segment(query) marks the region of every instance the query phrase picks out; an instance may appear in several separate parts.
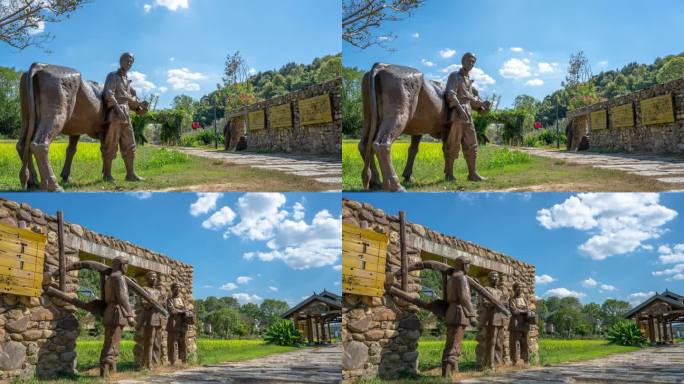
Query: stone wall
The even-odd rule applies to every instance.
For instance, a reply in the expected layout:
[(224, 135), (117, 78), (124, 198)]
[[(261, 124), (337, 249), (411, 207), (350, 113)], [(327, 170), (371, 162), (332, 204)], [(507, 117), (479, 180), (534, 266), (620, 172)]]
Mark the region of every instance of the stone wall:
[[(368, 379), (377, 376), (389, 379), (396, 378), (403, 373), (416, 373), (418, 357), (417, 345), (421, 332), (421, 324), (417, 315), (418, 307), (387, 295), (380, 298), (343, 293), (342, 339), (344, 348), (343, 363), (343, 380), (348, 383), (360, 378)], [(408, 264), (420, 261), (428, 248), (443, 248), (456, 255), (469, 258), (474, 265), (486, 266), (510, 272), (501, 276), (501, 288), (507, 298), (512, 296), (512, 286), (516, 281), (522, 285), (524, 295), (530, 303), (535, 303), (534, 279), (535, 267), (481, 246), (450, 236), (441, 234), (414, 223), (406, 221), (407, 239), (413, 238), (421, 241), (406, 241), (415, 246), (407, 246)], [(343, 204), (343, 223), (369, 229), (387, 235), (389, 239), (387, 254), (387, 272), (394, 273), (400, 269), (400, 250), (399, 217), (388, 214), (367, 204), (344, 199)], [(408, 292), (417, 295), (421, 288), (420, 271), (409, 272)], [(530, 334), (530, 349), (533, 360), (538, 354), (538, 330), (533, 325)], [(504, 330), (504, 358), (508, 360), (508, 332)], [(487, 270), (480, 268), (478, 275), (474, 277), (485, 283)], [(479, 341), (483, 332), (477, 332)], [(421, 249), (414, 247), (422, 242)]]
[[(53, 377), (61, 373), (70, 374), (76, 372), (76, 358), (75, 344), (79, 334), (79, 322), (75, 315), (76, 307), (46, 295), (35, 297), (1, 294), (0, 301), (0, 379), (37, 376), (43, 378)], [(141, 284), (147, 270), (154, 270), (158, 272), (161, 288), (168, 295), (172, 281), (180, 281), (183, 285), (182, 294), (186, 301), (192, 304), (192, 266), (172, 259), (166, 256), (118, 239), (91, 231), (79, 225), (65, 221), (65, 252), (67, 264), (83, 259), (95, 260), (109, 264), (111, 259), (119, 255), (127, 255), (130, 261), (129, 274)], [(0, 223), (47, 235), (44, 271), (53, 271), (59, 268), (58, 219), (24, 203), (20, 204), (10, 200), (0, 199)], [(78, 288), (78, 271), (67, 272), (66, 292), (75, 295)], [(192, 356), (196, 352), (195, 332), (192, 328), (189, 332), (189, 348)], [(137, 362), (141, 349), (136, 345), (135, 353)], [(136, 330), (136, 341), (141, 340), (141, 332)], [(58, 287), (57, 281), (52, 281), (53, 286)]]
[[(637, 152), (662, 154), (673, 153), (684, 153), (684, 79), (680, 79), (661, 84), (626, 95), (569, 112), (567, 117), (587, 116), (590, 125), (591, 123), (590, 113), (595, 111), (608, 110), (608, 125), (606, 129), (594, 129), (590, 126), (588, 134), (590, 149), (594, 150)], [(642, 121), (642, 115), (640, 107), (640, 100), (662, 95), (672, 92), (675, 123), (648, 125), (644, 125)], [(611, 107), (632, 103), (634, 114), (634, 126), (622, 128), (614, 127), (611, 120)]]
[[(311, 86), (307, 88), (257, 103), (226, 113), (226, 118), (232, 118), (240, 116), (245, 116), (251, 111), (265, 110), (265, 129), (253, 130), (247, 129), (247, 142), (248, 150), (309, 154), (326, 154), (339, 155), (341, 151), (341, 123), (342, 119), (341, 104), (341, 79), (337, 79)], [(325, 94), (329, 94), (330, 98), (333, 122), (329, 123), (313, 125), (301, 125), (298, 103), (299, 100), (305, 99)], [(271, 126), (270, 117), (270, 108), (287, 103), (291, 105), (293, 127), (283, 128), (275, 128)]]

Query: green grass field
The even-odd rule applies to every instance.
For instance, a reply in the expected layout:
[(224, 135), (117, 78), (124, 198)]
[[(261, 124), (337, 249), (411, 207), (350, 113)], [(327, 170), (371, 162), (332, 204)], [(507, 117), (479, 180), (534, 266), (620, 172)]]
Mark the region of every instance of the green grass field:
[[(478, 172), (489, 179), (483, 182), (467, 182), (467, 168), (462, 155), (455, 163), (454, 170), (457, 181), (445, 182), (443, 173), (444, 165), (441, 142), (425, 142), (420, 144), (419, 152), (414, 163), (413, 183), (402, 183), (407, 190), (420, 191), (473, 191), (482, 190), (515, 191), (658, 191), (666, 188), (662, 183), (643, 177), (636, 176), (617, 171), (598, 169), (535, 156), (498, 146), (484, 146), (479, 149), (477, 162)], [(362, 191), (361, 172), (363, 168), (363, 162), (357, 148), (358, 140), (344, 140), (342, 158), (343, 166), (343, 191)], [(406, 163), (409, 143), (403, 139), (394, 143), (392, 147), (392, 160), (396, 171), (400, 178)]]
[[(247, 360), (295, 350), (297, 348), (268, 344), (261, 340), (235, 340), (197, 339), (197, 363), (202, 365)], [(78, 340), (76, 349), (77, 353), (77, 369), (80, 373), (74, 378), (44, 381), (35, 379), (14, 381), (18, 384), (48, 383), (52, 384), (71, 383), (105, 383), (97, 377), (97, 370), (99, 366), (99, 357), (102, 344), (102, 340)], [(134, 342), (130, 340), (122, 340), (120, 347), (120, 353), (117, 366), (119, 372), (130, 372), (133, 376), (135, 368), (133, 353)]]
[[(140, 182), (124, 182), (125, 172), (123, 161), (118, 154), (113, 164), (113, 175), (116, 181), (111, 183), (102, 181), (102, 164), (99, 143), (87, 142), (79, 143), (72, 167), (70, 182), (62, 184), (59, 176), (64, 162), (67, 142), (54, 142), (51, 146), (49, 154), (50, 162), (61, 186), (67, 191), (115, 191), (138, 190), (192, 190), (211, 191), (215, 190), (248, 191), (252, 190), (269, 191), (284, 191), (301, 190), (303, 185), (314, 190), (327, 189), (308, 179), (273, 171), (241, 166), (224, 164), (223, 162), (192, 156), (165, 148), (152, 146), (138, 147), (135, 160), (136, 172), (147, 180)], [(0, 190), (11, 191), (20, 191), (18, 174), (22, 164), (15, 149), (15, 141), (0, 141)]]
[[(627, 347), (609, 344), (603, 340), (578, 340), (540, 339), (539, 344), (539, 359), (541, 365), (550, 365), (573, 361), (579, 361), (597, 358), (613, 354), (633, 351), (639, 349), (638, 347)], [(422, 372), (427, 372), (441, 367), (441, 356), (444, 345), (444, 340), (420, 340), (418, 347), (419, 354), (418, 369)], [(473, 372), (477, 370), (475, 351), (477, 343), (473, 340), (464, 340), (462, 347), (462, 353), (459, 365), (459, 372)], [(416, 377), (404, 378), (399, 382), (426, 383), (442, 383), (441, 378), (436, 378), (434, 374), (439, 375), (439, 371), (431, 374), (421, 374)], [(373, 379), (367, 384), (394, 383), (400, 381), (386, 381), (378, 379)]]

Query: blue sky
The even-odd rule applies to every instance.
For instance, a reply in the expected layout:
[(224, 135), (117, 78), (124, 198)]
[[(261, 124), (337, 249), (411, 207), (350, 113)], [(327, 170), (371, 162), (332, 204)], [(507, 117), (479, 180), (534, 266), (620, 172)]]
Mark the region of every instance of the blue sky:
[(119, 55), (125, 51), (133, 52), (136, 58), (131, 74), (140, 93), (161, 93), (159, 107), (168, 106), (175, 95), (186, 94), (196, 99), (213, 90), (221, 80), (226, 54), (240, 50), (249, 67), (259, 71), (275, 69), (289, 62), (310, 63), (314, 58), (341, 52), (340, 27), (340, 0), (286, 0), (282, 1), (260, 0), (93, 0), (74, 13), (71, 18), (59, 23), (45, 25), (45, 30), (56, 37), (43, 48), (30, 48), (20, 51), (0, 43), (0, 65), (26, 70), (33, 61), (64, 65), (81, 71), (87, 79), (103, 83), (107, 73), (118, 68)]
[(166, 193), (68, 193), (58, 194), (33, 193), (29, 194), (0, 194), (0, 197), (27, 203), (53, 216), (58, 209), (65, 211), (65, 220), (82, 225), (92, 230), (119, 238), (164, 254), (194, 266), (194, 297), (199, 298), (210, 296), (234, 296), (244, 303), (250, 301), (258, 303), (265, 298), (281, 299), (293, 304), (324, 289), (340, 294), (341, 223), (339, 194), (312, 193), (262, 194), (226, 193), (222, 194)]
[(684, 195), (680, 193), (644, 194), (490, 193), (443, 193), (377, 194), (344, 193), (344, 197), (368, 203), (389, 213), (396, 214), (402, 209), (406, 211), (407, 220), (423, 225), (434, 230), (482, 245), (535, 265), (537, 274), (536, 294), (541, 297), (556, 296), (577, 296), (583, 303), (594, 302), (602, 303), (607, 298), (623, 299), (636, 304), (655, 291), (661, 292), (667, 289), (684, 293)]
[(570, 54), (584, 49), (594, 74), (619, 67), (631, 62), (652, 63), (656, 57), (680, 53), (684, 50), (681, 39), (684, 34), (684, 3), (678, 0), (631, 1), (608, 0), (596, 1), (586, 0), (564, 1), (532, 0), (503, 1), (491, 0), (469, 1), (429, 0), (408, 19), (386, 24), (378, 35), (392, 32), (398, 38), (387, 44), (394, 52), (376, 46), (363, 50), (343, 43), (343, 60), (345, 65), (368, 70), (374, 62), (396, 63), (415, 67), (426, 73), (430, 78), (439, 79), (446, 76), (450, 65), (460, 64), (461, 56), (467, 51), (474, 51), (478, 57), (477, 67), (482, 71), (472, 73), (484, 94), (502, 94), (501, 107), (511, 106), (516, 95), (528, 94), (540, 99), (559, 87), (565, 75)]

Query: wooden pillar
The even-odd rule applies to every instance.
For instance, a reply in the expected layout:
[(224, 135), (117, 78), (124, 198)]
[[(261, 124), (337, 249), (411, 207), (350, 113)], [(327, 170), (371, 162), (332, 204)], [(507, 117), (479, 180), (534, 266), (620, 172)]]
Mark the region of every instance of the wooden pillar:
[(307, 315), (306, 321), (307, 327), (307, 339), (309, 343), (312, 343), (313, 341), (313, 331), (311, 317)]
[(401, 259), (401, 269), (402, 279), (401, 284), (403, 292), (407, 292), (408, 286), (408, 265), (406, 245), (405, 215), (404, 211), (399, 211), (400, 225), (400, 237)]
[(651, 316), (649, 316), (648, 321), (649, 337), (651, 344), (655, 344), (656, 342), (655, 333), (654, 318)]
[(329, 341), (332, 342), (332, 335), (330, 326), (330, 322), (327, 322), (327, 330)]
[(65, 292), (66, 290), (66, 260), (65, 256), (64, 233), (64, 220), (63, 211), (57, 211), (58, 227), (58, 232), (59, 272), (59, 286), (60, 291)]
[(669, 327), (670, 339), (670, 343), (673, 344), (674, 344), (674, 334), (672, 325), (672, 321), (670, 322), (669, 323)]

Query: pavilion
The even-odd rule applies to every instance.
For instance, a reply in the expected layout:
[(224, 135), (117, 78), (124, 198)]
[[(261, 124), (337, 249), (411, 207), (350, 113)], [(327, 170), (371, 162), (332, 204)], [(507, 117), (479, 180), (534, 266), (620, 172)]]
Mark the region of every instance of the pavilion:
[(674, 342), (673, 323), (684, 323), (684, 297), (668, 290), (660, 294), (658, 292), (651, 297), (635, 307), (626, 314), (624, 318), (632, 319), (636, 322), (653, 345)]
[(315, 293), (290, 309), (282, 315), (283, 318), (292, 320), (296, 326), (304, 336), (309, 344), (321, 344), (330, 343), (332, 339), (331, 324), (341, 324), (342, 307), (341, 296), (325, 290), (319, 294)]

